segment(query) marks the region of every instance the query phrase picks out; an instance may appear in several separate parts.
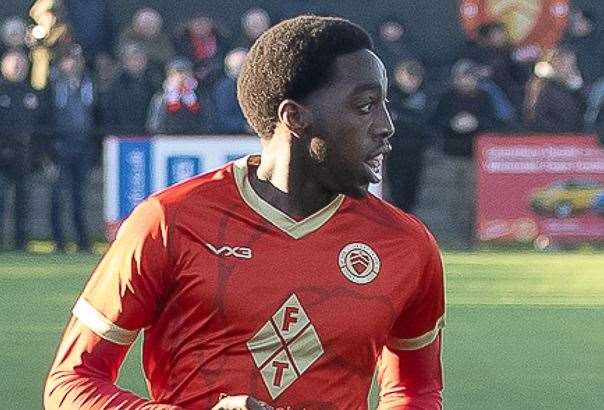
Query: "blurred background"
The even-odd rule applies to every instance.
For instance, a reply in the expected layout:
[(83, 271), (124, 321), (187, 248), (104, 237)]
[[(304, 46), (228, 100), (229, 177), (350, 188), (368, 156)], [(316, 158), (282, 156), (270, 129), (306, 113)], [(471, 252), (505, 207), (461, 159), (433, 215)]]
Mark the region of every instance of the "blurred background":
[[(604, 380), (604, 148), (604, 6), (600, 0), (283, 0), (277, 1), (3, 0), (0, 16), (0, 310), (11, 313), (0, 321), (0, 342), (11, 347), (0, 353), (10, 373), (5, 380), (19, 380), (23, 363), (34, 371), (21, 382), (2, 385), (0, 396), (14, 408), (40, 408), (41, 384), (56, 342), (79, 290), (124, 218), (150, 193), (259, 149), (236, 101), (236, 80), (250, 46), (267, 28), (288, 17), (304, 13), (344, 16), (369, 30), (390, 77), (389, 106), (396, 129), (392, 152), (384, 165), (384, 183), (371, 190), (404, 210), (417, 214), (432, 230), (445, 250), (450, 308), (444, 356), (448, 371), (447, 408), (524, 408), (601, 409)], [(120, 380), (128, 387), (145, 394), (136, 355), (131, 355)]]

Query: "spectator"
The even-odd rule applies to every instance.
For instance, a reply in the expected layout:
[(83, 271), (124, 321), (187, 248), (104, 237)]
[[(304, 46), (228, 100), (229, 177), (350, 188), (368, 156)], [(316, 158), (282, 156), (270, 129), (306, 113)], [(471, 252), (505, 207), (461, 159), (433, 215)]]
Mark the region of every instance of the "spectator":
[(220, 75), (222, 71), (222, 62), (226, 53), (226, 40), (224, 36), (220, 34), (216, 25), (210, 17), (202, 15), (198, 15), (187, 21), (181, 28), (177, 29), (175, 41), (177, 54), (186, 58), (193, 62), (195, 74), (196, 78), (201, 82), (209, 84), (214, 83)]
[(566, 32), (562, 42), (563, 46), (571, 50), (575, 53), (579, 71), (582, 75), (588, 89), (595, 81), (604, 76), (604, 33), (595, 17), (591, 12), (576, 8), (570, 13)]
[(506, 27), (502, 22), (490, 22), (481, 25), (478, 29), (476, 40), (469, 43), (466, 48), (462, 53), (462, 57), (472, 60), (484, 67), (484, 77), (489, 79), (503, 91), (511, 103), (516, 107), (520, 107), (522, 103), (521, 69), (517, 67), (512, 57), (512, 49)]
[(108, 55), (112, 55), (114, 29), (112, 18), (111, 11), (106, 0), (63, 0), (64, 7), (73, 33), (74, 41), (81, 45), (88, 69), (93, 69), (97, 56), (101, 54)]
[(240, 134), (248, 131), (247, 123), (237, 99), (237, 79), (247, 56), (247, 50), (242, 48), (236, 48), (227, 54), (224, 64), (225, 76), (217, 82), (214, 92), (214, 99), (216, 107), (216, 132), (228, 134)]
[(26, 229), (28, 205), (27, 180), (30, 169), (30, 156), (31, 140), (40, 121), (41, 103), (40, 96), (32, 89), (27, 80), (29, 65), (27, 55), (16, 48), (3, 55), (1, 62), (0, 95), (0, 246), (2, 243), (6, 201), (11, 185), (15, 187), (14, 203), (13, 207), (15, 224), (13, 245), (15, 250), (25, 250), (27, 235)]
[(59, 50), (71, 44), (72, 40), (68, 25), (59, 17), (62, 15), (62, 7), (60, 2), (39, 0), (35, 2), (30, 11), (30, 15), (36, 26), (32, 28), (31, 35), (32, 42), (31, 47), (31, 84), (37, 90), (43, 90), (47, 88), (50, 75), (51, 63)]
[(377, 29), (376, 50), (383, 61), (387, 69), (389, 74), (392, 74), (396, 64), (402, 60), (409, 59), (420, 60), (417, 46), (408, 29), (404, 22), (396, 17), (391, 16), (383, 19), (379, 24)]
[(176, 51), (178, 55), (188, 58), (195, 65), (210, 62), (222, 61), (225, 53), (225, 39), (219, 32), (214, 22), (210, 17), (203, 15), (198, 15), (191, 18), (177, 30), (175, 41)]
[(418, 60), (403, 60), (395, 68), (394, 83), (389, 93), (391, 117), (395, 126), (395, 136), (391, 139), (392, 149), (388, 157), (387, 168), (387, 175), (390, 187), (392, 200), (398, 207), (407, 212), (412, 212), (416, 205), (423, 165), (423, 154), (427, 145), (433, 138), (433, 131), (430, 121), (435, 109), (435, 101), (434, 94), (426, 86), (424, 66)]
[(241, 23), (242, 37), (237, 45), (248, 50), (259, 36), (271, 27), (270, 15), (262, 8), (253, 8), (246, 11), (241, 18)]
[(535, 65), (534, 74), (527, 85), (524, 113), (525, 125), (530, 131), (552, 133), (579, 132), (583, 131), (583, 122), (585, 109), (584, 102), (580, 92), (583, 85), (582, 77), (577, 68), (575, 54), (567, 48), (559, 47), (545, 53), (542, 59)]
[(212, 109), (207, 90), (200, 87), (200, 83), (195, 79), (191, 62), (183, 58), (176, 58), (165, 68), (167, 72), (162, 91), (155, 94), (150, 104), (147, 122), (147, 129), (150, 134), (198, 134), (209, 133), (212, 129), (211, 118)]
[(174, 54), (174, 47), (169, 36), (163, 30), (163, 20), (160, 14), (154, 8), (145, 7), (136, 11), (132, 19), (131, 25), (120, 35), (117, 49), (119, 55), (119, 50), (123, 48), (126, 44), (136, 43), (144, 50), (147, 55), (151, 65), (160, 68), (173, 58)]
[(124, 46), (120, 56), (122, 71), (109, 87), (107, 91), (98, 96), (102, 107), (102, 118), (106, 133), (121, 134), (145, 134), (145, 127), (147, 115), (147, 110), (153, 96), (157, 90), (148, 70), (148, 59), (143, 49), (136, 42)]
[(434, 120), (440, 128), (444, 139), (445, 166), (451, 178), (446, 195), (451, 227), (456, 229), (463, 248), (471, 247), (473, 240), (474, 200), (474, 176), (473, 145), (476, 136), (481, 132), (493, 129), (496, 121), (494, 111), (489, 96), (483, 91), (478, 88), (479, 75), (476, 71), (476, 66), (467, 60), (461, 60), (454, 65), (452, 72), (453, 88), (444, 93), (439, 102)]
[(52, 175), (54, 176), (51, 197), (51, 219), (53, 235), (57, 249), (62, 252), (65, 248), (63, 217), (65, 206), (62, 192), (69, 191), (72, 203), (72, 215), (77, 237), (77, 245), (80, 250), (89, 250), (89, 242), (86, 224), (84, 195), (89, 171), (91, 166), (94, 146), (95, 114), (95, 97), (93, 83), (85, 68), (85, 63), (80, 48), (74, 46), (58, 59), (56, 71), (51, 79), (52, 106), (51, 119), (54, 134)]
[(6, 51), (15, 50), (25, 51), (27, 49), (26, 42), (27, 27), (25, 22), (21, 17), (13, 16), (8, 18), (1, 24), (0, 31), (0, 54), (4, 55)]

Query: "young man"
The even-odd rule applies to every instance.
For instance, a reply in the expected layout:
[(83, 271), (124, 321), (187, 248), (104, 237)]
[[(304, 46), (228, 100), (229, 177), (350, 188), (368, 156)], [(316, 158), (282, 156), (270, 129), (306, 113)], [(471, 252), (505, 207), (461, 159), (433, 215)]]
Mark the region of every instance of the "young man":
[[(129, 217), (76, 304), (46, 384), (45, 401), (47, 408), (61, 407), (156, 409), (209, 409), (242, 409), (261, 406), (247, 395), (281, 409), (366, 409), (368, 393), (376, 366), (381, 386), (381, 409), (441, 409), (442, 376), (440, 358), (444, 303), (441, 259), (433, 238), (419, 221), (367, 193), (368, 183), (380, 181), (379, 168), (394, 129), (385, 106), (387, 84), (384, 66), (371, 50), (372, 42), (364, 30), (343, 19), (305, 16), (282, 22), (262, 35), (252, 49), (239, 79), (238, 94), (245, 115), (262, 139), (263, 151), (163, 191), (144, 202)], [(140, 329), (144, 329), (143, 363), (152, 401), (146, 401), (115, 386), (118, 369)]]

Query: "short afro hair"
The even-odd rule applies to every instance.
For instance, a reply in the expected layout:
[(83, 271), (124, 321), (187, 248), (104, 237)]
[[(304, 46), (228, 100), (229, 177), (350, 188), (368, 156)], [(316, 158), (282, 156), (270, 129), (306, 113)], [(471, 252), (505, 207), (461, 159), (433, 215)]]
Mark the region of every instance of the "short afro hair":
[(250, 124), (261, 137), (271, 138), (278, 120), (277, 112), (279, 104), (285, 99), (289, 98), (299, 101), (303, 100), (309, 93), (323, 86), (331, 79), (332, 67), (336, 57), (363, 49), (373, 50), (373, 43), (368, 33), (357, 25), (343, 18), (306, 15), (286, 20), (271, 28), (260, 36), (249, 52), (246, 62), (239, 77), (237, 89), (238, 99), (244, 114)]

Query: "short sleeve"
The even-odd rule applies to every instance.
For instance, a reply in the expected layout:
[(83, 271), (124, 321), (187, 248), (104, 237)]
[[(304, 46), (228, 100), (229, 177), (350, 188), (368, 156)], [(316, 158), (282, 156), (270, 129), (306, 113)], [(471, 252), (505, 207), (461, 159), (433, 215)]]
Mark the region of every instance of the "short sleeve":
[(151, 198), (138, 206), (122, 225), (115, 240), (95, 270), (73, 310), (74, 316), (91, 330), (103, 338), (115, 343), (125, 345), (132, 343), (135, 339), (139, 330), (152, 324), (160, 311), (163, 294), (167, 288), (166, 275), (168, 264), (168, 236), (169, 227), (161, 205), (157, 199)]
[(429, 245), (426, 253), (424, 266), (416, 292), (409, 305), (404, 308), (394, 325), (388, 339), (387, 346), (392, 349), (399, 350), (417, 350), (427, 346), (434, 342), (445, 323), (445, 291), (442, 259), (436, 241), (426, 229)]

